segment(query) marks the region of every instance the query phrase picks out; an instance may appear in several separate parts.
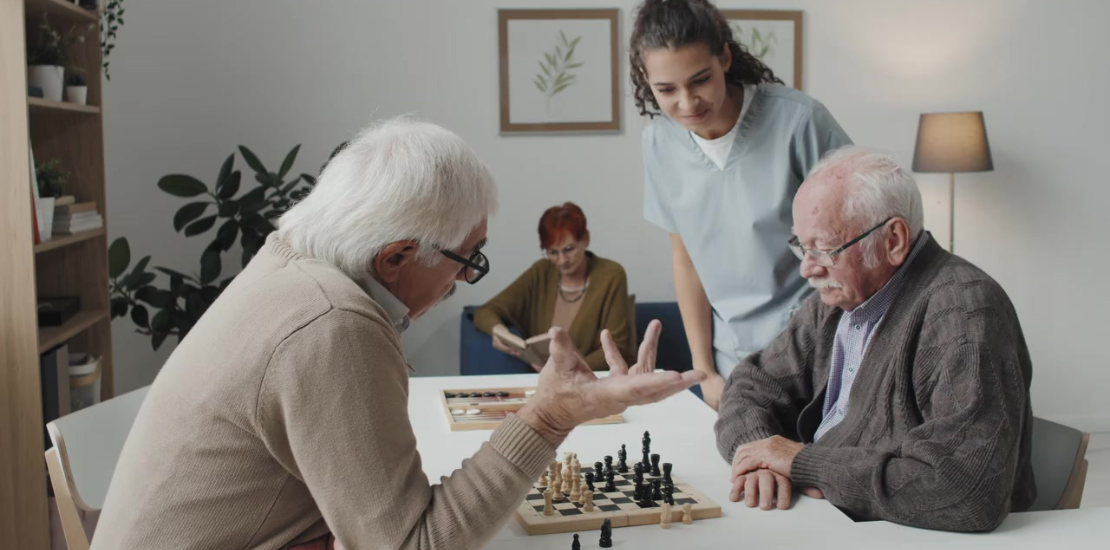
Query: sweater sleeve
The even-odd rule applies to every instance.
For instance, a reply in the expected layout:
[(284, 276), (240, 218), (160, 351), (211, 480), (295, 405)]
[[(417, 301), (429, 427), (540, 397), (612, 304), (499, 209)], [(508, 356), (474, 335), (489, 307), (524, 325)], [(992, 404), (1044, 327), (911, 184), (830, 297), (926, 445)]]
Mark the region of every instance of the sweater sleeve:
[(480, 547), (493, 536), (521, 500), (546, 464), (554, 459), (555, 449), (516, 416), (510, 416), (478, 451), (438, 485), (431, 485), (423, 472), (408, 414), (407, 367), (395, 334), (382, 323), (355, 312), (332, 310), (293, 333), (275, 351), (260, 387), (256, 423), (265, 444), (281, 464), (308, 487), (325, 521), (345, 548), (464, 549)]
[(532, 336), (526, 332), (530, 327), (523, 326), (527, 321), (529, 307), (536, 302), (536, 294), (539, 290), (539, 276), (541, 264), (537, 262), (524, 272), (512, 283), (476, 311), (474, 315), (474, 324), (485, 333), (492, 335), (493, 328), (498, 324), (516, 325), (525, 331), (525, 338)]
[(830, 447), (817, 444), (805, 446), (792, 463), (794, 485), (819, 487), (830, 502), (867, 517), (922, 527), (958, 531), (989, 531), (997, 527), (1008, 514), (1018, 467), (1023, 424), (1028, 405), (1028, 369), (1022, 368), (1020, 328), (1007, 303), (973, 290), (961, 296), (960, 302), (944, 305), (935, 316), (926, 318), (915, 360), (913, 390), (924, 421), (901, 440), (877, 447)]
[(815, 337), (819, 324), (819, 297), (815, 295), (810, 297), (792, 317), (786, 329), (764, 349), (745, 358), (732, 372), (726, 381), (719, 405), (719, 416), (715, 426), (718, 449), (721, 455), (727, 462), (731, 462), (736, 448), (745, 443), (777, 435), (796, 440), (795, 426), (802, 409), (813, 397), (812, 377)]
[[(634, 344), (635, 331), (634, 312), (631, 307), (631, 301), (628, 294), (627, 276), (623, 268), (618, 264), (613, 263), (612, 277), (602, 306), (600, 327), (610, 331), (626, 363), (630, 366), (636, 362), (636, 352)], [(608, 370), (608, 364), (604, 355), (604, 349), (601, 345), (600, 330), (595, 340), (596, 348), (585, 356), (585, 360), (592, 370)]]

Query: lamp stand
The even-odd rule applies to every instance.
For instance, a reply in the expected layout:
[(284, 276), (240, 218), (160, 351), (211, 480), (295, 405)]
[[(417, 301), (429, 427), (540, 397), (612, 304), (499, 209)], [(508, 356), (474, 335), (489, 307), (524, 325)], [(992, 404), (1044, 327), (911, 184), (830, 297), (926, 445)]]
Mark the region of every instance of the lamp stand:
[(949, 252), (954, 254), (954, 212), (955, 190), (955, 186), (954, 173), (950, 173), (949, 183), (950, 199), (950, 241)]

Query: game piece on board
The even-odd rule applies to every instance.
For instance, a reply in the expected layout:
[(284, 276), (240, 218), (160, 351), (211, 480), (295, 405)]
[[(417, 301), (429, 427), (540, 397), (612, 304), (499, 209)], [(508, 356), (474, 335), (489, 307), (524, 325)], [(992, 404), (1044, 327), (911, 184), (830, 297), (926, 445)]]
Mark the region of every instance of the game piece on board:
[(583, 510), (586, 512), (592, 512), (595, 508), (593, 502), (593, 490), (585, 490), (583, 497), (584, 500), (583, 505), (584, 505)]
[(645, 481), (641, 489), (641, 499), (639, 503), (641, 508), (650, 508), (654, 507), (654, 501), (652, 498), (652, 489), (650, 481)]
[(673, 486), (672, 473), (673, 465), (670, 463), (664, 463), (662, 468), (663, 472), (663, 476), (665, 483), (669, 484)]
[(454, 393), (447, 392), (444, 393), (445, 398), (454, 398), (458, 397), (458, 395)]
[(601, 461), (594, 463), (594, 467), (595, 479), (599, 481), (599, 482), (604, 479), (604, 471), (603, 466)]
[(493, 392), (486, 392), (482, 395), (485, 397), (494, 397), (497, 395)]
[(579, 541), (579, 537), (578, 533), (573, 535), (573, 540), (571, 550), (581, 550), (581, 546)]
[(611, 471), (606, 473), (606, 484), (604, 488), (604, 492), (616, 492), (617, 490), (615, 483), (615, 472)]
[(651, 475), (654, 476), (661, 476), (662, 474), (659, 467), (660, 455), (658, 454), (652, 454), (650, 458), (651, 458), (651, 466), (652, 464)]
[(601, 533), (599, 542), (599, 546), (603, 548), (608, 548), (612, 547), (612, 534), (611, 519), (606, 518), (603, 523), (601, 529)]
[(545, 503), (543, 513), (544, 516), (551, 516), (555, 514), (555, 510), (553, 506), (553, 491), (549, 486), (543, 493)]
[(667, 503), (663, 503), (660, 518), (660, 527), (663, 529), (670, 529), (672, 520), (671, 505)]
[(594, 474), (591, 472), (587, 472), (585, 475), (585, 481), (588, 488), (591, 492), (595, 489), (594, 484)]
[(618, 453), (619, 462), (617, 468), (618, 473), (627, 473), (629, 470), (626, 460), (627, 460), (627, 455), (626, 446), (622, 443), (621, 449)]
[(581, 503), (581, 493), (580, 478), (576, 475), (572, 475), (570, 497), (571, 502)]
[(506, 398), (510, 396), (509, 392), (503, 391), (497, 393), (497, 396), (502, 398)]
[(648, 431), (645, 431), (644, 434), (642, 441), (644, 448), (650, 450), (651, 439)]
[(609, 455), (604, 457), (606, 475), (607, 474), (614, 471), (613, 466), (613, 457)]
[(675, 505), (674, 496), (673, 498), (674, 488), (673, 484), (664, 483), (663, 488), (664, 502), (665, 502), (673, 506)]
[(462, 409), (452, 409), (451, 412), (452, 415), (457, 416), (464, 415), (466, 411)]
[(652, 500), (663, 500), (663, 495), (661, 491), (661, 479), (656, 479), (651, 481), (652, 489)]
[(682, 524), (693, 524), (692, 509), (692, 505), (689, 503), (683, 503), (683, 515)]
[(481, 410), (479, 409), (468, 409), (466, 412), (467, 415), (472, 416), (481, 414)]
[(473, 398), (480, 397), (482, 396), (482, 394), (478, 392), (474, 392), (469, 394), (469, 396)]
[(642, 449), (642, 459), (641, 463), (644, 465), (645, 473), (646, 474), (650, 473), (650, 452), (649, 447), (645, 445)]
[(549, 486), (548, 470), (547, 472), (546, 468), (541, 474), (541, 476), (538, 483), (542, 486)]

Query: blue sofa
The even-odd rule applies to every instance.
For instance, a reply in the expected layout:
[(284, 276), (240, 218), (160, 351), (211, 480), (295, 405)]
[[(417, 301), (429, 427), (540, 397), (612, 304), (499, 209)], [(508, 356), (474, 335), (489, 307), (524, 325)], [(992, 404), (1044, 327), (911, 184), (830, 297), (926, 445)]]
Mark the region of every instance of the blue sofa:
[[(528, 364), (493, 348), (490, 336), (478, 329), (473, 322), (473, 315), (478, 306), (465, 306), (461, 316), (460, 327), (460, 369), (462, 375), (481, 375), (531, 373), (532, 369)], [(677, 302), (649, 302), (636, 304), (636, 321), (637, 343), (641, 342), (649, 322), (653, 319), (658, 319), (664, 324), (658, 348), (657, 367), (669, 370), (684, 371), (692, 369), (691, 357)], [(695, 387), (691, 390), (701, 398), (700, 387)], [(510, 329), (518, 333), (514, 327)]]

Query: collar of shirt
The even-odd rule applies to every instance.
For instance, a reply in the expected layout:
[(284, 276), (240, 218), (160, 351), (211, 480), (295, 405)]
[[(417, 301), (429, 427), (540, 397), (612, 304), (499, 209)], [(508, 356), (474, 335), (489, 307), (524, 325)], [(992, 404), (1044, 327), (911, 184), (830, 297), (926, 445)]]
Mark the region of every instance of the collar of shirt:
[(409, 308), (394, 295), (383, 285), (371, 276), (367, 275), (363, 281), (365, 288), (373, 300), (379, 304), (386, 312), (392, 325), (399, 333), (403, 333), (408, 327), (410, 323), (409, 312)]
[(886, 312), (897, 295), (909, 267), (918, 254), (924, 247), (929, 237), (927, 232), (922, 230), (905, 261), (886, 284), (866, 301), (842, 318), (842, 322), (857, 324), (878, 321)]

